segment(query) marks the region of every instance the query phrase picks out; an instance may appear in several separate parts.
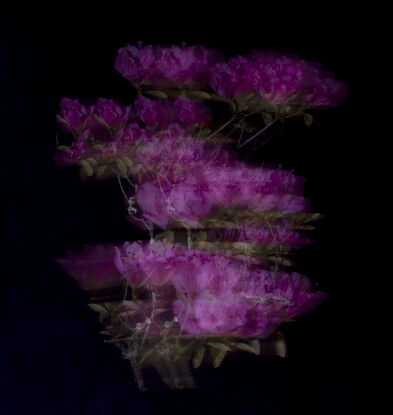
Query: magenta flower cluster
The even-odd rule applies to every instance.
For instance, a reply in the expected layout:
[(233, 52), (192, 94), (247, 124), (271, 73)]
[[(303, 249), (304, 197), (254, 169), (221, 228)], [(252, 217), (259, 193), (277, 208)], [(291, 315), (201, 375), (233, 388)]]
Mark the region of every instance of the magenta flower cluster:
[(316, 107), (335, 107), (340, 105), (348, 95), (348, 86), (343, 82), (335, 79), (332, 73), (322, 70), (319, 64), (311, 62), (292, 56), (288, 56), (270, 51), (257, 51), (247, 56), (237, 56), (224, 63), (220, 63), (210, 70), (211, 75), (210, 85), (216, 93), (228, 99), (238, 96), (245, 92), (252, 92), (258, 94), (266, 101), (273, 104), (301, 104)]
[[(304, 197), (304, 178), (281, 168), (266, 168), (240, 162), (236, 153), (224, 144), (223, 133), (233, 120), (235, 126), (255, 138), (253, 121), (258, 117), (251, 118), (251, 128), (243, 128), (250, 118), (237, 119), (244, 111), (261, 112), (268, 125), (272, 113), (312, 116), (303, 112), (307, 109), (339, 106), (348, 94), (348, 87), (319, 65), (290, 55), (259, 51), (225, 60), (220, 52), (199, 46), (143, 46), (140, 41), (137, 46), (129, 45), (119, 49), (115, 64), (116, 70), (133, 84), (141, 95), (131, 105), (125, 106), (112, 99), (100, 98), (92, 105), (83, 105), (76, 99), (63, 98), (57, 120), (64, 133), (73, 134), (74, 140), (70, 147), (63, 146), (63, 159), (58, 159), (65, 164), (80, 164), (89, 177), (117, 175), (129, 214), (128, 219), (150, 230), (150, 242), (126, 242), (121, 248), (107, 245), (86, 246), (81, 253), (68, 252), (66, 258), (57, 260), (83, 288), (90, 289), (120, 286), (127, 281), (134, 293), (146, 291), (149, 297), (121, 302), (129, 327), (151, 335), (161, 335), (168, 323), (178, 322), (179, 331), (194, 336), (216, 335), (266, 338), (284, 322), (300, 316), (318, 306), (327, 294), (313, 290), (310, 279), (298, 273), (267, 270), (268, 260), (278, 260), (270, 254), (284, 255), (290, 250), (313, 242), (298, 228), (309, 220), (310, 201)], [(238, 110), (230, 121), (218, 129), (212, 127), (214, 105), (209, 106), (201, 99), (229, 103)], [(187, 246), (166, 241), (154, 241), (154, 226), (164, 229), (187, 228)], [(220, 228), (220, 245), (231, 249), (214, 250), (210, 232), (202, 232), (207, 243), (193, 241), (196, 228), (203, 228), (210, 214), (209, 226)], [(232, 242), (264, 245), (259, 252), (254, 245), (247, 256), (241, 252), (245, 245)], [(269, 217), (280, 217), (274, 223), (268, 223)], [(252, 220), (242, 220), (249, 214)]]
[(271, 51), (255, 51), (248, 55), (234, 57), (226, 61), (219, 52), (199, 46), (178, 46), (164, 47), (149, 45), (143, 47), (140, 42), (138, 46), (128, 45), (121, 48), (115, 62), (115, 68), (135, 86), (139, 86), (143, 83), (151, 87), (164, 89), (171, 86), (181, 87), (186, 86), (205, 88), (209, 86), (219, 95), (227, 99), (237, 97), (244, 92), (252, 92), (258, 95), (271, 104), (300, 104), (315, 107), (335, 107), (340, 105), (348, 95), (348, 87), (345, 83), (335, 79), (333, 74), (322, 69), (320, 64), (307, 61), (298, 57)]
[(189, 170), (183, 181), (173, 182), (166, 182), (158, 184), (154, 181), (148, 181), (142, 184), (137, 193), (137, 198), (142, 209), (144, 217), (150, 220), (157, 225), (165, 228), (172, 219), (180, 220), (191, 226), (197, 226), (199, 220), (207, 215), (216, 208), (240, 208), (260, 212), (273, 211), (277, 210), (286, 213), (297, 213), (309, 211), (309, 201), (301, 195), (304, 179), (293, 174), (280, 169), (274, 170), (247, 167), (236, 161), (230, 161), (225, 164), (209, 166), (207, 162), (198, 163), (196, 170)]
[(173, 123), (180, 123), (187, 127), (191, 127), (207, 125), (212, 121), (212, 114), (210, 108), (203, 103), (180, 97), (173, 101), (168, 100), (165, 102), (154, 100), (141, 96), (139, 96), (135, 101), (136, 112), (140, 119), (148, 127), (152, 127), (160, 129), (164, 129), (169, 125)]
[(184, 43), (180, 46), (163, 47), (150, 45), (142, 46), (142, 42), (138, 42), (138, 47), (129, 44), (118, 51), (118, 55), (115, 61), (115, 67), (117, 71), (134, 85), (138, 86), (143, 83), (152, 87), (173, 86), (179, 87), (184, 86), (204, 87), (208, 85), (209, 77), (209, 68), (223, 59), (221, 52), (199, 46), (188, 46)]
[(116, 248), (115, 263), (120, 273), (134, 286), (147, 286), (154, 290), (165, 285), (173, 288), (173, 293), (166, 298), (183, 331), (195, 335), (216, 334), (265, 338), (276, 330), (283, 321), (297, 317), (317, 307), (327, 295), (321, 291), (313, 292), (310, 280), (297, 273), (279, 273), (275, 275), (268, 271), (250, 266), (247, 262), (225, 256), (225, 251), (212, 252), (186, 248), (181, 245), (158, 242), (147, 244), (140, 241), (131, 243), (126, 242), (122, 249)]
[(171, 185), (186, 181), (191, 184), (191, 172), (200, 171), (213, 163), (218, 168), (226, 165), (230, 165), (235, 157), (235, 153), (224, 149), (204, 140), (194, 138), (176, 124), (172, 124), (168, 129), (157, 134), (142, 134), (134, 143), (135, 151), (133, 157), (135, 163), (142, 165), (147, 171), (154, 171), (159, 178), (164, 184)]
[[(81, 158), (87, 152), (89, 139), (93, 136), (95, 140), (105, 141), (109, 152), (115, 153), (118, 148), (135, 144), (136, 140), (141, 137), (152, 137), (153, 130), (158, 132), (165, 129), (183, 131), (189, 128), (202, 127), (208, 125), (212, 119), (211, 109), (201, 102), (197, 102), (180, 97), (175, 100), (166, 103), (140, 96), (135, 101), (133, 110), (131, 105), (124, 107), (118, 104), (112, 99), (99, 98), (95, 105), (86, 106), (80, 103), (77, 99), (73, 100), (66, 98), (62, 99), (58, 116), (58, 122), (63, 131), (73, 134), (75, 139), (67, 156), (71, 159)], [(108, 141), (108, 135), (112, 141)]]

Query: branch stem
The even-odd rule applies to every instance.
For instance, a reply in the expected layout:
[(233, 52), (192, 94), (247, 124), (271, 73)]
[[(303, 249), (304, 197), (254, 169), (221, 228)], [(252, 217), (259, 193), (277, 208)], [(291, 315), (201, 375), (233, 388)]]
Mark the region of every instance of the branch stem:
[(240, 144), (240, 140), (241, 142), (240, 138), (237, 145), (238, 150), (239, 149), (241, 148), (245, 145), (263, 133), (271, 126), (276, 122), (278, 121), (278, 118), (276, 118), (268, 124), (258, 132), (251, 137), (247, 139), (244, 143)]
[(205, 140), (207, 140), (211, 138), (220, 132), (233, 122), (235, 120), (235, 116), (231, 116), (233, 117), (229, 120), (218, 129), (208, 136)]

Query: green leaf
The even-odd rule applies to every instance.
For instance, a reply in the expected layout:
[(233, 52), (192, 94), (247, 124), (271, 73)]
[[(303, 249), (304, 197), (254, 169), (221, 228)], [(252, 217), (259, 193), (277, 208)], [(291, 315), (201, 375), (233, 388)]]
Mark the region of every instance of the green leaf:
[(165, 239), (172, 243), (174, 242), (175, 238), (174, 232), (170, 230), (169, 230), (167, 231), (163, 234), (163, 235)]
[(81, 160), (80, 164), (81, 166), (81, 167), (87, 175), (88, 176), (92, 176), (93, 174), (93, 170), (90, 164), (85, 160)]
[(119, 316), (122, 318), (131, 317), (136, 315), (139, 311), (137, 310), (125, 310), (127, 311), (123, 311), (119, 313)]
[(164, 93), (164, 92), (156, 90), (148, 90), (150, 91), (146, 91), (146, 94), (160, 98), (165, 99), (169, 97)]
[(90, 165), (94, 166), (98, 164), (97, 160), (93, 159), (95, 158), (89, 157), (85, 160), (88, 161)]
[(126, 176), (128, 170), (126, 165), (121, 159), (117, 159), (116, 161), (116, 165), (119, 171), (122, 176)]
[(57, 121), (61, 123), (67, 127), (68, 129), (72, 129), (71, 125), (69, 123), (66, 119), (62, 117), (58, 114), (56, 116)]
[(127, 157), (123, 157), (122, 159), (127, 166), (131, 168), (133, 166), (133, 162)]
[(161, 314), (165, 312), (168, 312), (168, 309), (164, 308), (155, 308), (153, 314), (156, 315)]
[(323, 216), (323, 215), (319, 213), (314, 213), (309, 216), (309, 217), (304, 220), (304, 223), (308, 223), (309, 222), (318, 220), (324, 217)]
[(198, 348), (192, 360), (192, 367), (196, 369), (197, 368), (201, 365), (203, 358), (205, 354), (205, 350), (206, 350), (205, 346), (200, 346), (202, 347)]
[(65, 145), (60, 145), (56, 147), (58, 148), (57, 149), (61, 151), (66, 151), (67, 153), (70, 149), (70, 147)]
[(256, 355), (259, 355), (260, 353), (260, 343), (259, 339), (253, 339), (249, 342), (250, 346), (254, 349)]
[(313, 121), (313, 116), (311, 114), (305, 113), (304, 116), (304, 121), (306, 126), (310, 127), (312, 125)]
[(206, 344), (217, 349), (224, 351), (231, 351), (232, 349), (223, 343), (213, 342), (207, 342)]
[(249, 352), (254, 354), (258, 354), (253, 347), (248, 344), (241, 342), (237, 342), (232, 344), (238, 348), (238, 349)]
[(105, 146), (102, 144), (95, 144), (93, 147), (93, 148), (98, 150), (103, 151), (105, 150)]
[(105, 172), (108, 166), (109, 165), (103, 164), (105, 165), (100, 165), (96, 170), (96, 175), (99, 176), (103, 175)]
[(261, 114), (263, 121), (266, 125), (270, 124), (272, 121), (272, 116), (271, 114), (266, 112), (262, 112)]
[(107, 310), (102, 306), (97, 304), (88, 304), (89, 307), (94, 311), (100, 314), (107, 315), (109, 314)]
[(218, 368), (221, 364), (225, 357), (226, 353), (226, 351), (224, 350), (216, 350), (214, 353), (212, 350), (213, 360), (213, 368)]
[(106, 121), (102, 118), (95, 114), (94, 115), (94, 119), (99, 123), (103, 125), (103, 126), (109, 130), (111, 130), (111, 128)]
[(266, 256), (265, 258), (270, 261), (277, 264), (285, 266), (291, 267), (295, 265), (294, 261), (291, 260), (287, 258), (280, 256), (276, 255), (272, 256)]
[(193, 97), (204, 100), (209, 100), (213, 97), (210, 94), (203, 91), (199, 91), (195, 90), (196, 91), (190, 91), (188, 95), (189, 95)]
[(151, 347), (153, 348), (148, 349), (141, 358), (139, 362), (139, 364), (143, 364), (148, 358), (148, 357), (154, 353), (156, 348), (155, 347)]
[(207, 240), (208, 234), (207, 236), (207, 231), (203, 231), (198, 233), (194, 240), (200, 242), (206, 242)]
[(131, 308), (135, 310), (139, 310), (140, 306), (135, 301), (123, 300), (119, 306), (120, 307), (125, 306)]

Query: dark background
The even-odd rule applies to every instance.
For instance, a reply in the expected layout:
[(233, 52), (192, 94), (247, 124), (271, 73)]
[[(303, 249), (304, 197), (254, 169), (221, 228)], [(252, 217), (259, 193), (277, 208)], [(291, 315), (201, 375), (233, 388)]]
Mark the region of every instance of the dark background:
[[(158, 17), (154, 24), (145, 17), (137, 19), (119, 14), (115, 19), (107, 16), (100, 19), (14, 16), (2, 21), (0, 44), (0, 79), (2, 218), (6, 237), (3, 253), (1, 292), (1, 331), (0, 414), (40, 414), (179, 413), (341, 414), (349, 413), (357, 395), (355, 383), (360, 360), (357, 290), (362, 284), (363, 259), (359, 255), (364, 236), (357, 223), (365, 208), (359, 171), (363, 168), (357, 106), (361, 98), (359, 64), (361, 43), (356, 33), (346, 27), (340, 31), (337, 20), (330, 22), (329, 30), (316, 24), (314, 28), (296, 21), (294, 25), (268, 26), (244, 20), (242, 25), (216, 19), (213, 24), (197, 19), (190, 24), (183, 18), (185, 30)], [(198, 372), (201, 390), (188, 392), (156, 391), (142, 393), (137, 390), (131, 369), (113, 346), (104, 343), (93, 315), (86, 306), (87, 297), (53, 260), (86, 243), (115, 242), (147, 238), (124, 219), (125, 211), (117, 182), (80, 182), (77, 169), (57, 167), (54, 163), (56, 125), (55, 118), (62, 97), (94, 99), (99, 97), (116, 98), (128, 104), (134, 96), (132, 88), (112, 67), (119, 48), (139, 40), (155, 44), (198, 44), (219, 49), (228, 56), (268, 48), (297, 53), (306, 59), (319, 62), (350, 86), (351, 94), (343, 106), (327, 112), (320, 124), (308, 128), (297, 125), (262, 148), (253, 159), (282, 165), (307, 178), (306, 194), (312, 201), (312, 210), (326, 215), (314, 237), (318, 245), (304, 249), (299, 257), (297, 271), (303, 272), (330, 295), (318, 309), (283, 328), (289, 343), (289, 359), (255, 357), (241, 354), (225, 361), (219, 369)]]

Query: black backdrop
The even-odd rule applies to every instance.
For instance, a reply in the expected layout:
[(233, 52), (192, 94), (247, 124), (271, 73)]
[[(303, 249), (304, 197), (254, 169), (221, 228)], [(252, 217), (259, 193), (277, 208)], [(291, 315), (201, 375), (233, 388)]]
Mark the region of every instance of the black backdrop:
[[(243, 25), (240, 32), (203, 31), (203, 21), (194, 26), (194, 32), (166, 28), (147, 31), (143, 22), (125, 18), (96, 20), (44, 18), (20, 16), (3, 21), (0, 42), (1, 88), (2, 216), (6, 238), (3, 250), (1, 348), (1, 414), (34, 414), (185, 413), (348, 414), (354, 399), (354, 377), (359, 358), (355, 343), (357, 328), (354, 319), (356, 304), (355, 286), (362, 283), (355, 262), (361, 241), (357, 225), (356, 207), (361, 197), (357, 171), (362, 166), (355, 145), (359, 137), (355, 132), (358, 89), (359, 44), (355, 34), (331, 29), (329, 33), (318, 27), (299, 33), (295, 27), (274, 29)], [(283, 165), (308, 178), (306, 191), (312, 202), (312, 209), (327, 215), (314, 237), (319, 243), (302, 251), (297, 270), (303, 272), (329, 294), (327, 300), (316, 310), (283, 329), (288, 337), (290, 358), (257, 358), (241, 354), (227, 361), (218, 369), (199, 373), (205, 380), (200, 390), (184, 392), (162, 391), (138, 392), (129, 365), (112, 346), (103, 342), (93, 315), (86, 306), (87, 297), (53, 260), (64, 255), (66, 249), (75, 248), (86, 243), (134, 240), (147, 237), (124, 219), (125, 211), (117, 184), (113, 182), (81, 182), (76, 169), (58, 167), (53, 162), (56, 130), (55, 117), (61, 97), (93, 99), (103, 97), (131, 101), (134, 93), (126, 81), (112, 67), (118, 48), (138, 40), (158, 44), (201, 44), (223, 50), (228, 56), (249, 52), (251, 48), (270, 48), (297, 53), (307, 59), (320, 62), (351, 87), (351, 95), (342, 107), (329, 112), (319, 126), (294, 128), (266, 145), (254, 156), (254, 160)]]

